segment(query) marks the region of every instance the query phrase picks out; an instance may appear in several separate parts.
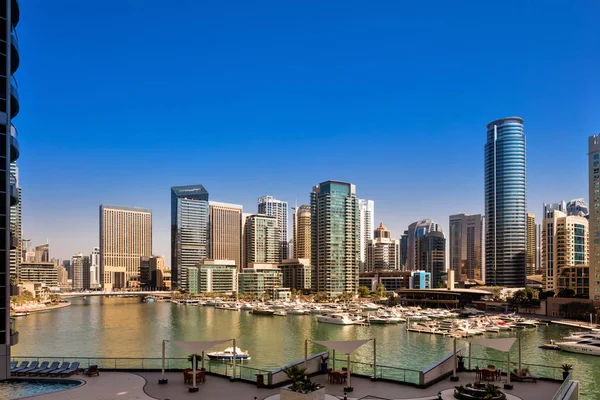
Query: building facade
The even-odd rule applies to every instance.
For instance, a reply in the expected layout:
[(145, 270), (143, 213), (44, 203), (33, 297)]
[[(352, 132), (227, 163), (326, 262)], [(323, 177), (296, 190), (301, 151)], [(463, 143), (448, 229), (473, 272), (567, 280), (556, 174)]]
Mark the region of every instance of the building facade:
[(209, 254), (209, 192), (201, 185), (190, 185), (186, 186), (171, 187), (171, 247), (172, 289), (180, 288), (180, 283), (184, 278), (188, 267), (194, 267), (202, 260), (208, 258)]
[(430, 272), (422, 271), (412, 271), (410, 278), (410, 289), (432, 289), (432, 280)]
[(311, 211), (309, 205), (302, 205), (296, 208), (294, 213), (293, 232), (294, 236), (293, 241), (294, 241), (293, 252), (295, 259), (311, 259)]
[(100, 247), (94, 247), (90, 256), (90, 288), (99, 288), (102, 282), (100, 272)]
[(88, 256), (84, 256), (81, 252), (76, 254), (71, 257), (71, 264), (73, 271), (72, 285), (72, 289), (76, 291), (89, 290), (91, 285), (91, 274), (90, 259)]
[(41, 283), (49, 287), (58, 288), (58, 274), (53, 263), (35, 263), (21, 263), (19, 272), (18, 272), (21, 282), (30, 282)]
[(449, 217), (449, 272), (454, 271), (455, 281), (464, 281), (468, 279), (482, 279), (484, 271), (485, 262), (484, 257), (484, 218), (481, 214), (471, 215), (461, 213)]
[(525, 260), (527, 247), (526, 208), (526, 142), (522, 119), (518, 117), (507, 117), (487, 124), (487, 140), (484, 153), (485, 181), (484, 200), (485, 208), (485, 281), (488, 286), (525, 287), (526, 279), (526, 265)]
[(527, 225), (526, 236), (527, 234), (526, 261), (526, 275), (534, 275), (536, 271), (536, 231), (535, 214), (527, 213), (527, 220), (526, 218)]
[(419, 239), (418, 248), (418, 270), (425, 271), (431, 273), (431, 283), (434, 288), (439, 286), (445, 282), (443, 278), (446, 271), (446, 240), (443, 233), (438, 231), (432, 231)]
[(313, 280), (315, 290), (337, 296), (345, 292), (355, 293), (358, 289), (359, 267), (360, 262), (359, 219), (358, 201), (355, 186), (351, 184), (337, 181), (326, 181), (314, 187), (311, 194), (311, 262), (314, 269)]
[(42, 244), (35, 247), (35, 262), (39, 262), (46, 263), (50, 262), (49, 245), (47, 242), (46, 244)]
[(408, 230), (405, 230), (400, 239), (400, 247), (399, 262), (400, 270), (403, 271), (408, 270), (407, 266), (408, 244)]
[(245, 268), (238, 276), (238, 289), (240, 294), (250, 294), (259, 297), (267, 295), (273, 298), (277, 298), (277, 292), (282, 286), (282, 273), (277, 266), (277, 264), (265, 263), (251, 263), (248, 268)]
[(589, 207), (587, 202), (582, 198), (574, 199), (568, 202), (566, 207), (567, 209), (567, 215), (574, 216), (578, 216), (585, 217), (589, 215)]
[(424, 219), (410, 224), (407, 233), (408, 237), (407, 242), (406, 270), (412, 271), (418, 269), (418, 243), (420, 239), (430, 232), (442, 232), (442, 227), (430, 219)]
[(281, 261), (280, 253), (281, 246), (280, 239), (281, 235), (276, 217), (259, 214), (255, 214), (247, 217), (244, 229), (244, 252), (245, 256), (244, 265), (246, 267), (251, 263), (277, 263)]
[(235, 260), (217, 260), (207, 259), (201, 261), (198, 267), (198, 290), (202, 293), (209, 293), (209, 292), (230, 294), (238, 291), (238, 267)]
[(303, 258), (301, 259), (290, 259), (282, 261), (278, 266), (282, 274), (282, 287), (303, 291), (310, 291), (312, 288), (312, 267), (309, 258)]
[(558, 272), (558, 283), (556, 289), (557, 293), (567, 289), (571, 289), (575, 291), (575, 296), (588, 299), (590, 295), (590, 285), (589, 265), (578, 265), (576, 266), (569, 266), (560, 268)]
[(358, 199), (359, 213), (359, 242), (360, 260), (359, 271), (364, 273), (367, 269), (368, 246), (370, 241), (374, 239), (374, 200)]
[(368, 242), (367, 251), (367, 261), (364, 272), (371, 272), (381, 270), (399, 270), (399, 258), (400, 242), (391, 238), (391, 232), (381, 223), (374, 233), (374, 239)]
[(590, 136), (588, 140), (588, 152), (589, 194), (589, 199), (590, 203), (589, 216), (590, 246), (591, 250), (590, 255), (589, 271), (590, 275), (590, 300), (600, 300), (600, 134), (596, 135)]
[(152, 255), (152, 211), (148, 209), (100, 205), (100, 266), (103, 288), (108, 291), (127, 287), (130, 281), (138, 280), (140, 272), (140, 257)]
[(16, 161), (10, 163), (10, 172), (15, 179), (15, 187), (18, 199), (17, 203), (10, 207), (10, 219), (11, 231), (13, 235), (13, 242), (11, 247), (10, 245), (10, 277), (13, 282), (18, 279), (17, 274), (17, 269), (21, 262), (22, 254), (22, 190), (19, 183), (19, 175), (17, 163)]
[(378, 285), (382, 284), (387, 292), (394, 291), (401, 289), (408, 289), (410, 286), (410, 280), (411, 272), (394, 270), (393, 271), (379, 270), (371, 272), (363, 272), (359, 274), (359, 282), (360, 286), (366, 286), (371, 292), (375, 292)]
[(236, 266), (240, 267), (242, 258), (242, 206), (238, 205), (209, 201), (210, 226), (209, 233), (210, 252), (209, 250), (210, 259), (227, 260), (234, 260)]
[(547, 292), (548, 290), (557, 291), (558, 279), (560, 269), (566, 267), (582, 265), (589, 265), (589, 254), (590, 250), (589, 239), (589, 222), (585, 217), (573, 216), (569, 216), (563, 212), (551, 209), (545, 210), (542, 231), (542, 262), (544, 266), (544, 288)]
[(194, 295), (200, 293), (198, 285), (199, 267), (184, 267), (185, 271), (181, 275), (182, 280), (180, 282), (180, 289), (184, 290), (186, 293)]
[(276, 217), (277, 225), (280, 234), (279, 243), (279, 259), (277, 262), (281, 261), (287, 258), (288, 254), (288, 203), (285, 201), (278, 200), (271, 196), (263, 196), (258, 199), (258, 214)]

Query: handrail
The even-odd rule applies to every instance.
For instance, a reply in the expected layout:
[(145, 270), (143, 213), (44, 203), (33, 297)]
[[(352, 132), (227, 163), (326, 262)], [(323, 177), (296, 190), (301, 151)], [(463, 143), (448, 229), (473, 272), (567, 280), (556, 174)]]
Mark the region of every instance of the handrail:
[(572, 373), (570, 371), (567, 377), (562, 384), (556, 393), (553, 398), (553, 400), (563, 400), (564, 397), (570, 387), (573, 380)]

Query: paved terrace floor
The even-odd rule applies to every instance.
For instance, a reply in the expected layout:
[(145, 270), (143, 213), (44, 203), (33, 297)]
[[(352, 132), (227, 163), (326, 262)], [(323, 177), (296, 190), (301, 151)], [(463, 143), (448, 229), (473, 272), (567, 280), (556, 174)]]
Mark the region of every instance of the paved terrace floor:
[[(84, 399), (95, 400), (116, 399), (120, 400), (181, 399), (207, 399), (224, 400), (228, 399), (261, 400), (278, 400), (279, 389), (260, 389), (254, 384), (239, 381), (231, 383), (227, 378), (207, 375), (205, 384), (199, 384), (199, 393), (188, 393), (189, 384), (183, 384), (183, 374), (179, 372), (166, 373), (169, 383), (166, 385), (159, 385), (160, 372), (150, 372), (129, 373), (121, 372), (101, 372), (99, 377), (86, 377), (75, 374), (74, 378), (85, 380), (86, 384), (77, 388), (34, 397), (38, 400), (75, 400)], [(365, 378), (352, 377), (353, 392), (349, 394), (348, 399), (360, 399), (369, 396), (382, 399), (400, 400), (417, 399), (422, 400), (437, 399), (437, 393), (460, 384), (464, 385), (476, 381), (474, 373), (459, 373), (460, 381), (456, 383), (446, 379), (426, 389), (380, 381), (374, 382)], [(535, 383), (513, 382), (514, 389), (505, 391), (524, 400), (552, 399), (561, 384), (554, 382), (539, 381)], [(325, 375), (319, 375), (312, 380), (325, 385), (328, 395), (343, 399), (343, 385), (329, 384)], [(503, 382), (496, 382), (501, 387)]]

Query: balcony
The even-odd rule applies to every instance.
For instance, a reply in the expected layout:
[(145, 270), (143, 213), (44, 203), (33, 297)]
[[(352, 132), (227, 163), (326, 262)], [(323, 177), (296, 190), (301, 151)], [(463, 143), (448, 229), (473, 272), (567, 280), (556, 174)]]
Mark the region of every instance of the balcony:
[(11, 85), (10, 89), (11, 95), (11, 119), (16, 117), (19, 111), (20, 105), (20, 101), (18, 93), (18, 84), (16, 80), (11, 74)]
[(16, 179), (12, 173), (10, 176), (10, 206), (13, 206), (19, 203), (19, 191), (17, 187), (16, 186)]
[(13, 233), (11, 229), (10, 236), (10, 249), (13, 250), (18, 248), (18, 239)]
[(18, 134), (18, 132), (14, 126), (15, 125), (11, 125), (11, 136), (10, 161), (12, 162), (16, 161), (19, 157), (20, 153), (19, 148), (19, 143), (17, 138)]
[(20, 64), (20, 54), (18, 44), (18, 37), (15, 31), (14, 30), (11, 34), (11, 72), (14, 73), (18, 68)]

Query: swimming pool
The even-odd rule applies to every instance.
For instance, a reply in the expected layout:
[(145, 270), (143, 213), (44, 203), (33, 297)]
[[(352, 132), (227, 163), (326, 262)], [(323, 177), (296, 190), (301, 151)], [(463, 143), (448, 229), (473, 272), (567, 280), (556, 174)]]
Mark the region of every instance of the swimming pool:
[(0, 381), (0, 399), (7, 399), (11, 400), (55, 392), (73, 388), (83, 384), (83, 381), (59, 379), (11, 379), (4, 381)]

